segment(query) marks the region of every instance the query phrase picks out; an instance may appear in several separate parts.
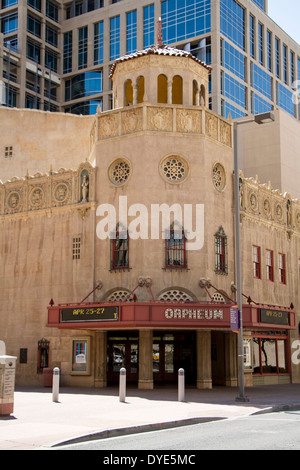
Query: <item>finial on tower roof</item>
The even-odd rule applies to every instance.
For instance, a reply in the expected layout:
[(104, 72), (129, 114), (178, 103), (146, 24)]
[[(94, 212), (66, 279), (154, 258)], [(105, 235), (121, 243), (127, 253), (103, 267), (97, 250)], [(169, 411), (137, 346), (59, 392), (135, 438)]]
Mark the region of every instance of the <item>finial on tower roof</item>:
[(163, 46), (163, 42), (162, 27), (162, 21), (160, 16), (159, 19), (157, 23), (158, 24), (157, 37), (157, 45), (159, 46)]

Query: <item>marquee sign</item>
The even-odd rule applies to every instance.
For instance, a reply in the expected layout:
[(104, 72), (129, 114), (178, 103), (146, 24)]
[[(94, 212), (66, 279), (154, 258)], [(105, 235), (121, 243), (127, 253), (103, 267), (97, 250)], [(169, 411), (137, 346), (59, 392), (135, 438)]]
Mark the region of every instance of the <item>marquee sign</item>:
[(164, 315), (167, 320), (173, 319), (192, 320), (223, 320), (224, 314), (222, 309), (206, 309), (184, 308), (185, 309), (179, 308), (166, 308)]
[[(73, 328), (104, 328), (160, 328), (164, 327), (173, 328), (222, 328), (238, 333), (240, 328), (239, 321), (239, 310), (237, 305), (227, 304), (188, 302), (184, 303), (156, 302), (108, 302), (104, 303), (76, 304), (64, 304), (48, 307), (48, 327)], [(296, 329), (295, 320), (295, 312), (291, 310), (265, 306), (243, 305), (243, 312), (244, 328), (251, 329), (261, 326), (265, 328), (277, 326), (286, 329)]]
[(260, 309), (260, 322), (265, 323), (283, 325), (289, 326), (290, 322), (289, 317), (289, 312), (269, 309)]
[(78, 306), (74, 308), (61, 308), (61, 322), (86, 322), (90, 321), (94, 322), (113, 321), (117, 321), (119, 316), (119, 308), (115, 306), (93, 307), (88, 308), (84, 307), (80, 308)]

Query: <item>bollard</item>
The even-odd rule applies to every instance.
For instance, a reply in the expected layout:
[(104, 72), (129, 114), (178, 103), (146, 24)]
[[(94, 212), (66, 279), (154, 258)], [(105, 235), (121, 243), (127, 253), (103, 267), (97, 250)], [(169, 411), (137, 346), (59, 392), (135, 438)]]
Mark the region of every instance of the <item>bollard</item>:
[(125, 402), (126, 398), (126, 370), (125, 368), (121, 368), (120, 370), (119, 385), (119, 401), (121, 402)]
[(57, 367), (53, 369), (53, 375), (52, 394), (52, 401), (54, 402), (58, 402), (59, 392), (59, 380), (60, 376), (59, 375), (60, 371), (58, 367)]
[(182, 368), (178, 370), (178, 401), (182, 402), (185, 401), (185, 372)]

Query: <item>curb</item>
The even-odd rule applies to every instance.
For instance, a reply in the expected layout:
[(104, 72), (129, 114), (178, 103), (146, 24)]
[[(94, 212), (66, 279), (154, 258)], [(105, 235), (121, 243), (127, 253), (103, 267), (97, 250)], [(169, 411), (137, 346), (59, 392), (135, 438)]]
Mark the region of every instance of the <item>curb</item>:
[(202, 423), (224, 420), (229, 418), (219, 417), (212, 417), (208, 418), (191, 418), (183, 420), (179, 420), (168, 422), (140, 425), (130, 427), (111, 429), (106, 430), (86, 435), (76, 438), (71, 439), (54, 444), (50, 445), (50, 448), (56, 448), (62, 446), (85, 442), (95, 440), (105, 439), (107, 438), (116, 437), (133, 434), (168, 429)]
[(285, 411), (299, 411), (300, 409), (300, 403), (296, 403), (294, 404), (287, 405), (287, 404), (278, 405), (274, 405), (270, 407), (253, 413), (252, 415), (256, 415), (263, 414), (280, 412)]
[[(56, 448), (68, 445), (91, 441), (134, 434), (139, 433), (147, 432), (186, 426), (203, 423), (225, 420), (231, 418), (221, 417), (210, 417), (205, 418), (191, 418), (183, 420), (178, 420), (174, 421), (134, 426), (130, 427), (111, 429), (89, 434), (50, 445), (50, 448)], [(295, 404), (287, 405), (286, 404), (280, 405), (275, 405), (253, 413), (248, 416), (250, 416), (287, 411), (300, 411), (300, 402)]]

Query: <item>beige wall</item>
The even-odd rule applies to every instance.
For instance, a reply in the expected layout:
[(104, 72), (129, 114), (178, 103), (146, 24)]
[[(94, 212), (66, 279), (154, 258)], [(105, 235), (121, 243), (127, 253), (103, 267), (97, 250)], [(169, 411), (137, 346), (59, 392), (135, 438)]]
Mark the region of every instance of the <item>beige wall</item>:
[[(0, 107), (0, 119), (1, 123), (0, 144), (1, 153), (0, 158), (0, 181), (4, 182), (16, 176), (21, 178), (26, 176), (27, 172), (32, 175), (38, 172), (48, 173), (52, 167), (53, 171), (63, 168), (77, 168), (79, 164), (87, 159), (89, 154), (89, 131), (94, 116), (78, 116), (61, 113), (51, 113), (34, 110), (9, 109)], [(4, 153), (5, 147), (13, 146), (13, 157), (5, 158)], [(66, 138), (69, 139), (66, 145)]]
[(271, 182), (273, 188), (281, 191), (282, 193), (289, 192), (294, 199), (300, 198), (299, 180), (300, 178), (300, 124), (287, 113), (283, 111), (278, 110), (274, 112), (275, 118), (275, 122), (260, 125), (253, 123), (244, 123), (238, 125), (238, 150), (240, 162), (240, 167), (243, 171), (246, 177), (255, 177), (257, 174), (261, 183), (266, 183)]
[[(130, 240), (130, 272), (112, 272), (108, 278), (106, 274), (110, 268), (110, 260), (108, 254), (110, 250), (109, 240), (96, 240), (96, 277), (103, 281), (103, 298), (113, 288), (122, 286), (130, 291), (136, 287), (139, 276), (150, 276), (153, 282), (152, 287), (155, 297), (163, 290), (176, 286), (188, 290), (196, 300), (202, 297), (207, 298), (207, 294), (199, 286), (199, 280), (204, 277), (211, 279), (213, 283), (230, 295), (230, 286), (233, 281), (233, 260), (232, 171), (232, 147), (219, 142), (222, 122), (229, 127), (229, 145), (231, 130), (230, 125), (213, 114), (201, 109), (184, 108), (186, 112), (194, 112), (199, 114), (200, 118), (193, 121), (203, 123), (203, 132), (176, 132), (174, 125), (174, 116), (182, 107), (164, 105), (154, 108), (146, 104), (126, 109), (126, 123), (142, 110), (143, 122), (148, 129), (122, 135), (128, 130), (116, 126), (121, 136), (109, 137), (103, 134), (102, 128), (107, 128), (104, 121), (115, 115), (115, 122), (122, 123), (122, 111), (117, 110), (107, 114), (98, 115), (99, 138), (91, 156), (91, 161), (98, 169), (96, 195), (97, 204), (112, 204), (119, 214), (119, 196), (127, 196), (128, 209), (133, 204), (143, 204), (147, 209), (149, 216), (149, 240)], [(170, 207), (174, 204), (179, 204), (184, 215), (184, 203), (193, 206), (194, 228), (196, 204), (204, 206), (204, 247), (188, 253), (188, 269), (183, 272), (179, 270), (165, 270), (165, 243), (160, 233), (159, 240), (151, 240), (151, 205), (165, 203)], [(229, 276), (215, 275), (214, 235), (222, 225), (228, 238)], [(160, 170), (161, 161), (169, 155), (174, 155), (183, 158), (187, 165), (187, 177), (181, 184), (172, 184), (163, 177)], [(126, 159), (130, 165), (131, 173), (126, 183), (118, 187), (109, 180), (109, 166), (119, 158)], [(213, 167), (216, 162), (222, 163), (226, 173), (226, 185), (222, 191), (218, 191), (213, 185)], [(215, 119), (216, 133), (214, 138), (209, 136), (209, 128), (204, 126), (209, 116)], [(155, 118), (160, 110), (165, 111), (164, 119), (160, 123), (163, 129), (170, 128), (170, 133), (159, 130)], [(150, 299), (148, 290), (140, 292), (141, 300)], [(128, 217), (128, 224), (137, 217)], [(96, 217), (96, 225), (101, 221), (101, 217)]]

